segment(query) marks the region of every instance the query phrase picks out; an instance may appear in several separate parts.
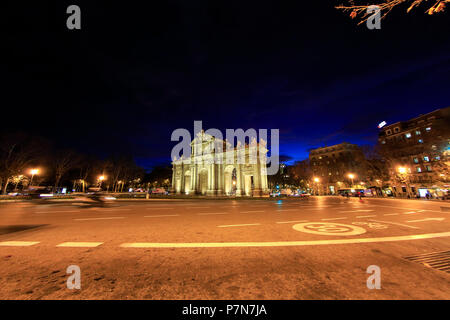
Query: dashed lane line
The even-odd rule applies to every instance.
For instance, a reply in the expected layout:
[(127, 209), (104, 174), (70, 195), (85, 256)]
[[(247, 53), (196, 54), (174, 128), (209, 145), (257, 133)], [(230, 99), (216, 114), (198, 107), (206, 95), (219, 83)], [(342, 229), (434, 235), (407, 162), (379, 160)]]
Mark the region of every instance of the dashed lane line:
[(196, 215), (218, 215), (231, 214), (228, 212), (211, 212), (207, 213), (199, 213)]
[(414, 229), (420, 229), (419, 227), (411, 226), (399, 223), (392, 222), (386, 221), (382, 221), (376, 220), (370, 219), (372, 220), (368, 220), (370, 221), (384, 223), (395, 225), (406, 227)]
[(347, 219), (347, 217), (340, 217), (336, 218), (328, 218), (320, 219), (323, 221), (327, 221), (340, 220)]
[(82, 221), (99, 220), (108, 220), (119, 219), (123, 219), (126, 217), (104, 217), (100, 218), (83, 218), (73, 219), (76, 221)]
[(361, 212), (372, 212), (376, 210), (357, 209), (359, 210), (342, 211), (338, 212), (341, 213), (346, 213)]
[(228, 225), (220, 225), (216, 227), (222, 228), (231, 227), (235, 227), (250, 226), (255, 226), (260, 225), (259, 223), (256, 223), (252, 224), (244, 224)]
[(165, 217), (175, 217), (180, 215), (176, 214), (173, 214), (175, 215), (158, 215), (144, 216), (146, 218), (150, 218)]
[(41, 242), (31, 241), (2, 241), (4, 242), (0, 242), (0, 246), (31, 246), (39, 243)]
[(308, 222), (308, 220), (299, 220), (297, 221), (285, 221), (275, 222), (278, 224), (282, 224), (293, 223), (297, 223)]
[[(398, 208), (397, 209), (415, 210), (417, 211), (417, 209), (415, 208), (410, 208), (400, 207), (392, 206), (380, 205), (376, 205), (379, 207)], [(441, 213), (441, 211), (426, 209), (422, 209), (422, 211), (427, 211)]]
[(36, 213), (64, 213), (71, 213), (80, 212), (80, 210), (53, 210), (51, 211), (36, 211)]
[(323, 240), (301, 241), (290, 241), (268, 242), (218, 242), (196, 243), (149, 243), (145, 242), (137, 243), (124, 243), (120, 245), (120, 247), (127, 248), (212, 248), (235, 247), (271, 247), (294, 246), (330, 245), (339, 244), (351, 244), (400, 241), (417, 240), (445, 237), (450, 237), (450, 232), (445, 232), (441, 233), (436, 233), (400, 236), (383, 237), (375, 238), (363, 238), (345, 239)]
[(57, 245), (55, 246), (58, 247), (97, 247), (103, 244), (103, 242), (64, 242)]

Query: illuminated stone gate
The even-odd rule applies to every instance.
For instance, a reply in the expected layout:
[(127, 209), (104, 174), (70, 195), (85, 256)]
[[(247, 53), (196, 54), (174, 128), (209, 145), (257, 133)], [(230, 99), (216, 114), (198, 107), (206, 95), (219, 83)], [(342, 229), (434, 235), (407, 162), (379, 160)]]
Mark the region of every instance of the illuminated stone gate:
[[(172, 192), (179, 194), (192, 194), (218, 196), (260, 196), (268, 194), (267, 174), (266, 165), (266, 154), (268, 150), (262, 145), (256, 143), (246, 144), (243, 149), (243, 153), (245, 161), (237, 161), (239, 154), (236, 148), (230, 150), (226, 150), (226, 142), (218, 139), (201, 131), (191, 143), (191, 154), (190, 158), (186, 159), (181, 158), (173, 161), (172, 188)], [(223, 146), (223, 151), (206, 153), (204, 151), (209, 149), (212, 144), (216, 144), (221, 142)], [(256, 155), (256, 161), (249, 161), (251, 151)], [(218, 159), (222, 159), (221, 163)]]

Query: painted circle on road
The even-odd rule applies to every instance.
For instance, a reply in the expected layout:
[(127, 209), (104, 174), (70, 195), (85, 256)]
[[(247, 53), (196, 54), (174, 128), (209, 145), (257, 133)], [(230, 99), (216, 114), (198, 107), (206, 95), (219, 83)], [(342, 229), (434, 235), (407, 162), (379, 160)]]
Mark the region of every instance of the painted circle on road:
[(335, 223), (313, 222), (304, 223), (296, 224), (293, 227), (294, 230), (303, 232), (308, 233), (322, 235), (337, 235), (344, 236), (359, 235), (365, 233), (366, 229), (357, 226)]

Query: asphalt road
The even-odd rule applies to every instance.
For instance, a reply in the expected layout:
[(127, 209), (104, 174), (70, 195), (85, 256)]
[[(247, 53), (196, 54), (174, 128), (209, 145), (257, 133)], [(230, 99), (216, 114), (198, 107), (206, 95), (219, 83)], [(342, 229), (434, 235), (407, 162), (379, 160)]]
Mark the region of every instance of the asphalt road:
[[(450, 250), (450, 214), (448, 202), (409, 200), (316, 197), (302, 200), (164, 200), (117, 202), (105, 208), (82, 207), (68, 203), (46, 204), (17, 203), (0, 205), (0, 299), (450, 299), (450, 254), (441, 252)], [(68, 289), (66, 283), (69, 276), (65, 270), (71, 265), (79, 265), (81, 273), (81, 289)], [(372, 265), (379, 266), (381, 271), (381, 289), (368, 289), (367, 284), (367, 268)], [(427, 255), (408, 259), (421, 254)]]

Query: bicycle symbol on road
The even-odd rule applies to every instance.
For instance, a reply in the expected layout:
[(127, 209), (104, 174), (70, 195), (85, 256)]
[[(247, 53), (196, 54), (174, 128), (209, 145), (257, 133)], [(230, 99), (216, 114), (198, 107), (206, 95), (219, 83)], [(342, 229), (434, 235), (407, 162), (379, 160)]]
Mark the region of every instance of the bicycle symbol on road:
[(376, 222), (354, 222), (351, 224), (356, 225), (365, 225), (370, 228), (373, 229), (381, 230), (382, 229), (387, 229), (388, 227), (387, 225)]
[(365, 233), (366, 229), (354, 225), (350, 225), (335, 223), (311, 222), (306, 223), (295, 224), (292, 229), (302, 232), (314, 234), (325, 235), (338, 235), (342, 236), (357, 235)]

